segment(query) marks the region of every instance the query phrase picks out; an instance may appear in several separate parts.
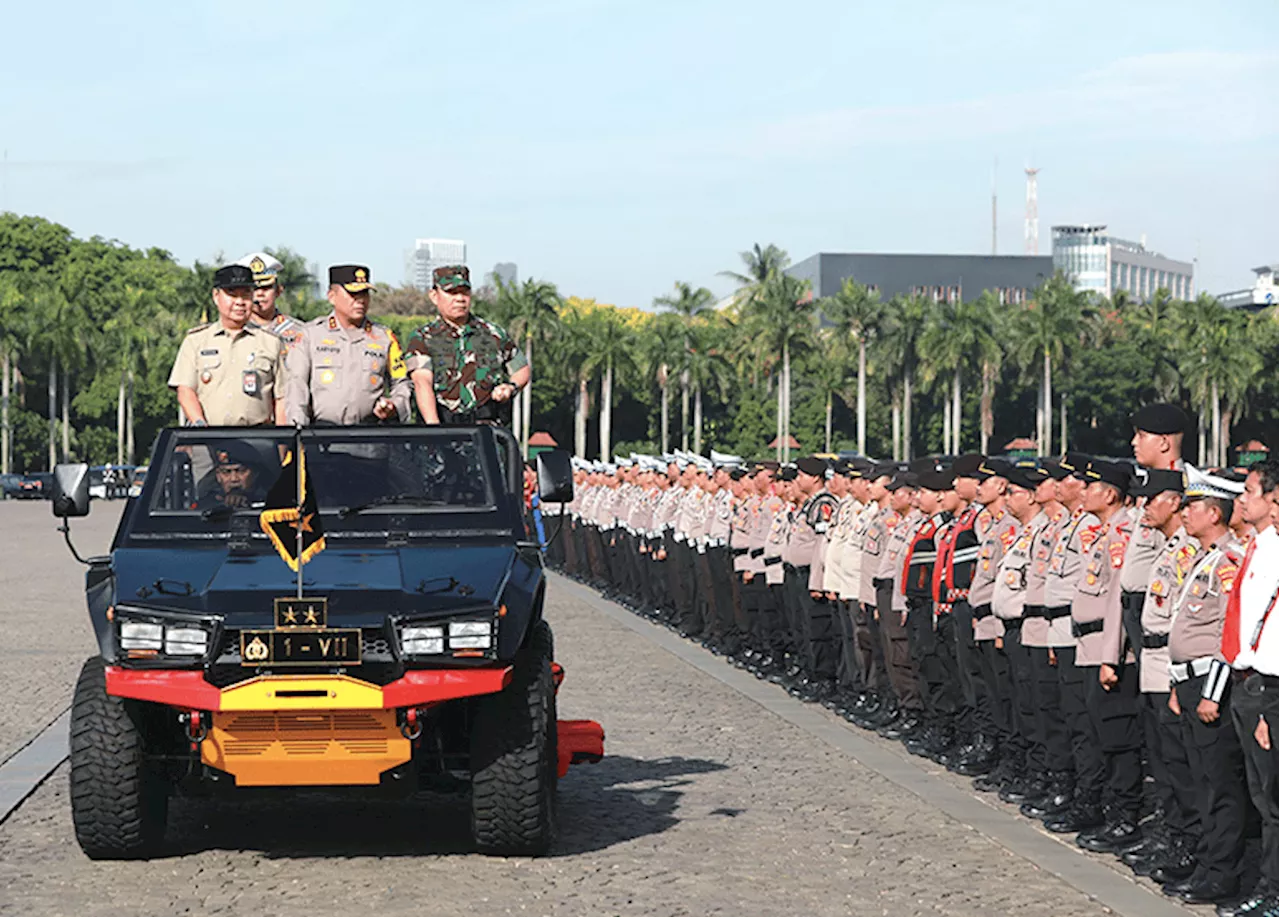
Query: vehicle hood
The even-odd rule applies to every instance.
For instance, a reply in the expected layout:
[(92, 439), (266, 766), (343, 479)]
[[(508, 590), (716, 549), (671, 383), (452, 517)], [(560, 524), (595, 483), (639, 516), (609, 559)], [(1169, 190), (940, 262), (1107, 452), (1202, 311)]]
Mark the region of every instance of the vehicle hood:
[[(496, 607), (518, 553), (511, 544), (324, 550), (303, 566), (303, 591), (306, 596), (328, 598), (329, 625), (379, 627), (389, 615), (427, 615)], [(297, 576), (276, 554), (232, 555), (225, 549), (147, 549), (118, 549), (113, 556), (117, 603), (219, 615), (232, 627), (272, 627), (274, 598), (297, 595)]]

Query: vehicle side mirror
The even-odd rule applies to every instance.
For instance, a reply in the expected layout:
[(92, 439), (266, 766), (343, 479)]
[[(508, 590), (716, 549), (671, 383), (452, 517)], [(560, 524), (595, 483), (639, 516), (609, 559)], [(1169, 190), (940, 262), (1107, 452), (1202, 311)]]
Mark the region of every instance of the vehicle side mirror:
[(55, 467), (53, 478), (52, 501), (52, 512), (55, 517), (62, 518), (87, 516), (90, 510), (89, 481), (89, 465), (82, 463), (76, 464), (60, 464)]
[(536, 464), (539, 498), (543, 504), (555, 503), (559, 504), (572, 502), (574, 493), (573, 471), (569, 454), (563, 450), (548, 450), (537, 455)]

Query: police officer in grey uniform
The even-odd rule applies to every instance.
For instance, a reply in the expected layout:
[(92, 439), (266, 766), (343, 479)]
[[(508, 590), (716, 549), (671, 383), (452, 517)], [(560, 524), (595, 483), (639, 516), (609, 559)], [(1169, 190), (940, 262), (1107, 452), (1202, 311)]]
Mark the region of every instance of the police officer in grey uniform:
[(330, 268), (328, 298), (334, 308), (330, 313), (305, 324), (302, 335), (287, 355), (288, 381), (286, 388), (285, 412), (288, 423), (306, 425), (314, 423), (341, 425), (366, 424), (392, 420), (408, 422), (412, 392), (400, 343), (388, 327), (370, 321), (367, 315), (373, 286), (367, 266), (339, 265)]

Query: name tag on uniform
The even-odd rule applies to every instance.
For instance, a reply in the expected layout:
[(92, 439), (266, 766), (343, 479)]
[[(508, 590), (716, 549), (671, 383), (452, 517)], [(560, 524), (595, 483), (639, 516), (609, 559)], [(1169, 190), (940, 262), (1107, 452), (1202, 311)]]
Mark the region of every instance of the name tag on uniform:
[(247, 370), (242, 373), (242, 389), (245, 394), (250, 395), (257, 395), (259, 391), (259, 382), (257, 370)]
[(220, 355), (220, 351), (216, 347), (211, 349), (205, 349), (200, 351), (200, 356), (216, 356)]

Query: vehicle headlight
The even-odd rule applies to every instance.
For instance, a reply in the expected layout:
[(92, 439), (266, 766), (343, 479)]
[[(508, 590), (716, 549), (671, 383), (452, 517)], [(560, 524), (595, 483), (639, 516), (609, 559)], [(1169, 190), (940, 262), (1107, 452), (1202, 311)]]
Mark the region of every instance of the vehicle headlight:
[(163, 628), (160, 624), (148, 622), (130, 621), (121, 621), (120, 626), (120, 644), (122, 649), (129, 650), (148, 650), (157, 651), (161, 649), (164, 637)]
[(444, 653), (444, 628), (440, 626), (408, 626), (401, 629), (401, 647), (403, 652), (408, 655), (435, 655)]
[(468, 621), (466, 622), (452, 622), (449, 626), (449, 643), (450, 649), (489, 649), (492, 644), (492, 623), (487, 621)]
[(184, 626), (172, 626), (165, 628), (164, 636), (164, 651), (165, 655), (184, 656), (202, 656), (207, 652), (209, 635), (203, 628)]

